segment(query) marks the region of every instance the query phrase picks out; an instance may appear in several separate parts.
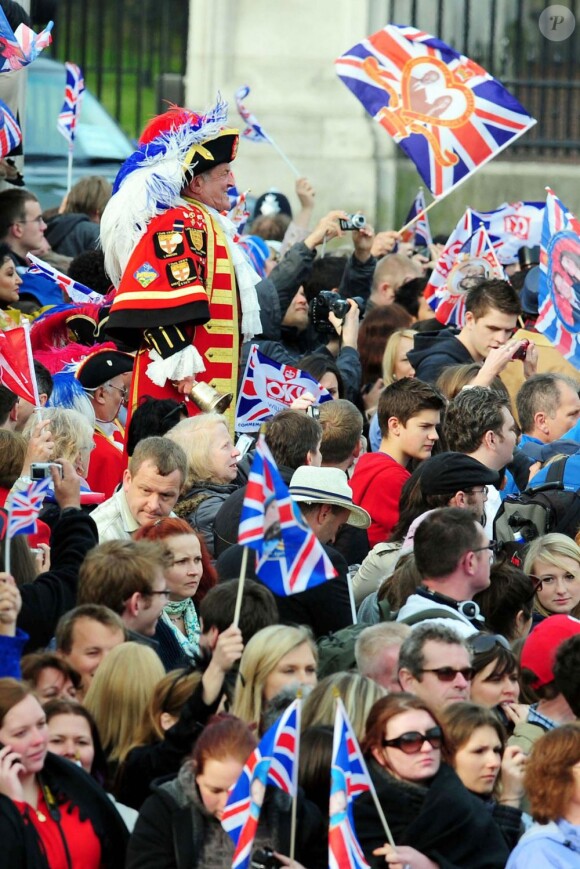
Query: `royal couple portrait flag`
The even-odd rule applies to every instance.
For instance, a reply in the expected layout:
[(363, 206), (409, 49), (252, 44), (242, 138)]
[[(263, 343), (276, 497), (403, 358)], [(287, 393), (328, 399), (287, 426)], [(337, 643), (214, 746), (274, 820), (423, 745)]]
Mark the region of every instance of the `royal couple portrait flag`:
[(538, 302), (539, 315), (535, 326), (576, 368), (580, 368), (580, 222), (552, 191), (548, 189), (542, 234), (540, 257), (540, 274)]
[(409, 26), (388, 25), (349, 50), (335, 61), (337, 74), (375, 120), (389, 133), (415, 164), (422, 179), (436, 199), (446, 195), (469, 176), (531, 128), (536, 122), (507, 90), (482, 67), (432, 35)]
[(288, 410), (295, 399), (299, 398), (306, 392), (310, 392), (314, 397), (317, 404), (333, 399), (330, 393), (311, 375), (293, 366), (277, 362), (260, 352), (255, 344), (251, 348), (239, 392), (235, 420), (235, 430), (240, 433), (258, 431), (263, 423), (282, 410)]

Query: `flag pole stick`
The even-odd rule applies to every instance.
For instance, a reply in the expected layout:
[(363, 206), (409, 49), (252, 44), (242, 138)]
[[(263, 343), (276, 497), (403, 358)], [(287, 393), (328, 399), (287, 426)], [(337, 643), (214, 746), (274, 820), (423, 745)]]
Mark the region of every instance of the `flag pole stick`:
[(247, 569), (248, 551), (249, 547), (245, 546), (243, 548), (241, 567), (240, 571), (234, 615), (233, 622), (234, 626), (238, 626), (240, 616), (246, 573)]
[(296, 729), (297, 733), (296, 748), (293, 770), (293, 791), (291, 813), (290, 846), (290, 851), (289, 855), (290, 863), (290, 869), (294, 866), (295, 860), (295, 847), (297, 820), (298, 779), (299, 756), (300, 744), (301, 722), (301, 714), (302, 692), (300, 688), (295, 695), (298, 701), (297, 708), (297, 714)]
[(401, 234), (411, 227), (431, 209), (435, 205), (440, 202), (441, 198), (435, 198), (430, 204), (420, 211), (398, 231)]
[(72, 185), (72, 175), (73, 153), (73, 146), (72, 141), (69, 146), (68, 153), (67, 181), (67, 196), (69, 192), (70, 193)]
[(297, 178), (301, 178), (301, 174), (296, 167), (277, 144), (270, 136), (266, 136), (267, 140), (286, 163)]

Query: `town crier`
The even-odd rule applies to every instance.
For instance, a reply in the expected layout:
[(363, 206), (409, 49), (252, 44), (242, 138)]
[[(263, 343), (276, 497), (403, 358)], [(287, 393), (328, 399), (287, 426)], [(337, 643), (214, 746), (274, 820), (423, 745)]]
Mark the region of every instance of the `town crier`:
[[(128, 412), (132, 413), (143, 395), (166, 398), (190, 395), (195, 382), (206, 382), (221, 394), (235, 394), (237, 389), (240, 343), (261, 332), (258, 295), (255, 288), (260, 279), (237, 244), (235, 228), (223, 214), (229, 209), (228, 189), (234, 182), (230, 166), (235, 157), (239, 138), (237, 130), (227, 127), (227, 105), (219, 99), (215, 107), (203, 116), (176, 106), (153, 119), (143, 131), (137, 151), (125, 162), (116, 179), (112, 196), (101, 219), (101, 237), (107, 272), (116, 288), (106, 328), (109, 337), (137, 351)], [(199, 411), (193, 401), (187, 401), (190, 415)]]

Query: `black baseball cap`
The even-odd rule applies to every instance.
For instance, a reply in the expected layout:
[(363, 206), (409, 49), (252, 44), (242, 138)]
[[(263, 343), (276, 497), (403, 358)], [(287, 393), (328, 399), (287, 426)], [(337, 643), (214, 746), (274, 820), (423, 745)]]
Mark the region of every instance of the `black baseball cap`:
[(482, 485), (497, 485), (499, 481), (499, 474), (475, 459), (462, 453), (449, 451), (440, 453), (425, 460), (421, 465), (420, 488), (423, 495), (454, 494), (459, 491)]

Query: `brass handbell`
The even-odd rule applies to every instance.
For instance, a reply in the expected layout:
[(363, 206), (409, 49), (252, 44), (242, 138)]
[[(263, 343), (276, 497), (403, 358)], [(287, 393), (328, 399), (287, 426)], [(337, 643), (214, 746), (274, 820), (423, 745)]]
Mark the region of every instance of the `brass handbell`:
[(200, 381), (193, 381), (190, 397), (202, 412), (213, 412), (224, 413), (230, 405), (233, 399), (233, 393), (220, 394), (216, 389), (206, 382)]

